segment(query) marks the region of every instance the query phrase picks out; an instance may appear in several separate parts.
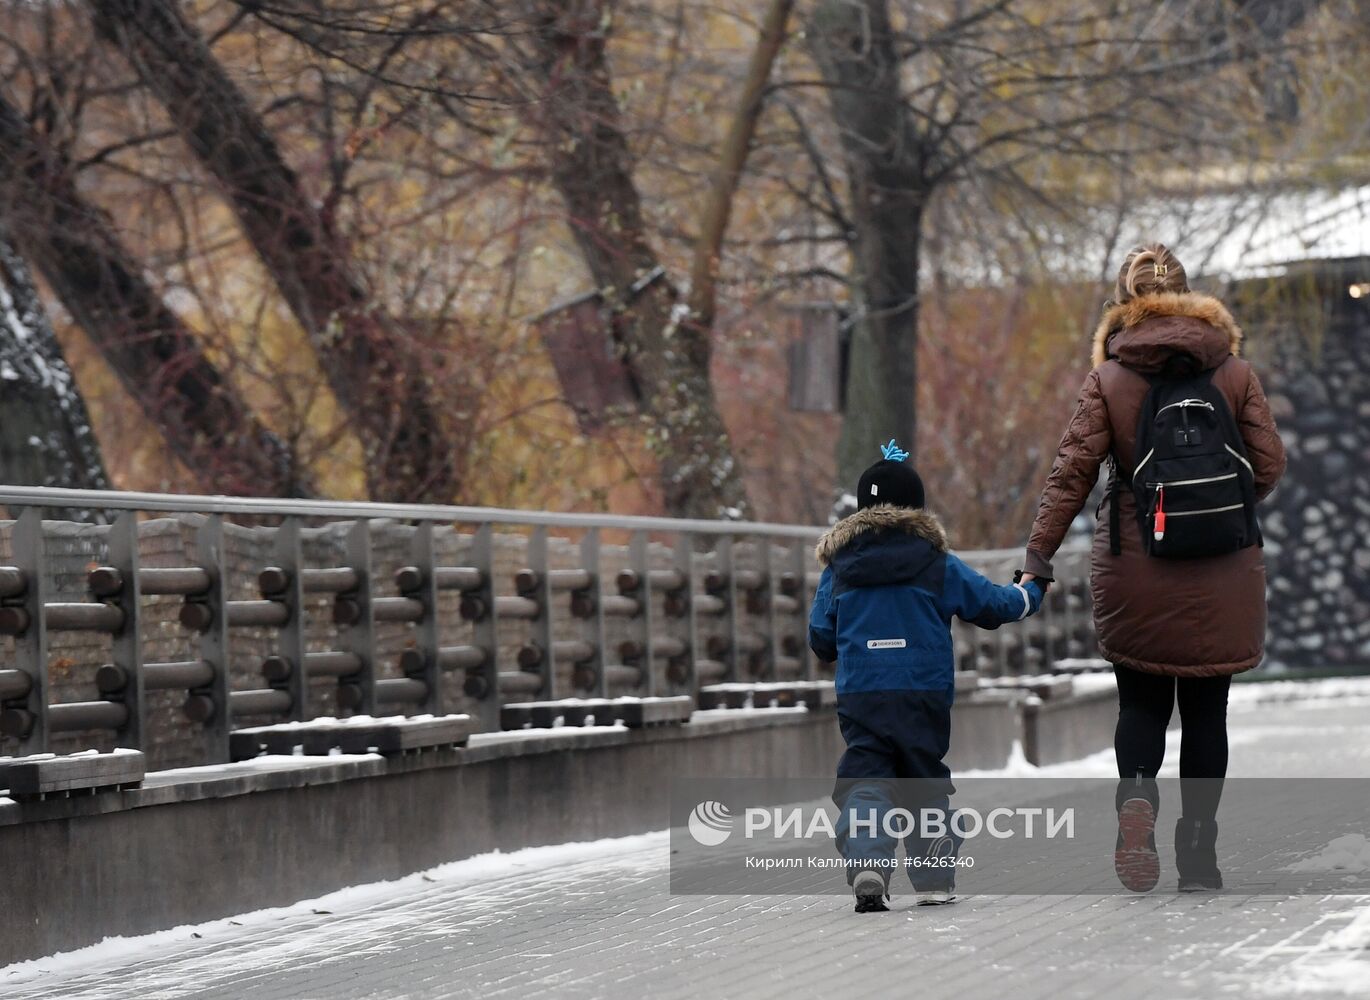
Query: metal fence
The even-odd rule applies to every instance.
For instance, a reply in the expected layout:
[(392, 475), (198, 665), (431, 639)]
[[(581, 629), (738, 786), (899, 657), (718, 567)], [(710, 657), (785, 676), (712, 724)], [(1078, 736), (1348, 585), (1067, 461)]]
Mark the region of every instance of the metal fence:
[[(500, 707), (508, 702), (565, 698), (697, 694), (703, 685), (821, 679), (832, 675), (807, 648), (807, 611), (819, 574), (812, 553), (818, 527), (434, 506), (192, 496), (0, 487), (0, 502), (18, 517), (0, 531), (0, 753), (115, 745), (144, 749), (161, 766), (225, 761), (233, 728), (328, 715), (468, 712), (487, 729), (499, 729)], [(1059, 558), (1061, 580), (1043, 614), (1021, 626), (988, 633), (957, 625), (958, 668), (993, 675), (1041, 672), (1060, 659), (1093, 654), (1084, 553), (1071, 551)], [(107, 525), (77, 525), (42, 518), (50, 507), (100, 509), (114, 519)], [(1005, 551), (962, 554), (979, 569), (1006, 581), (1019, 554)]]

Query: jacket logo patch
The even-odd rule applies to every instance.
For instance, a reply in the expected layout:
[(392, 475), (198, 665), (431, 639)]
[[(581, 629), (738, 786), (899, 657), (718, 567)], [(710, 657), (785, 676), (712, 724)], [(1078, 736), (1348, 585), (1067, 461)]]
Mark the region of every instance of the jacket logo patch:
[(868, 650), (906, 648), (907, 644), (905, 639), (900, 638), (896, 639), (876, 639), (868, 640), (866, 644)]

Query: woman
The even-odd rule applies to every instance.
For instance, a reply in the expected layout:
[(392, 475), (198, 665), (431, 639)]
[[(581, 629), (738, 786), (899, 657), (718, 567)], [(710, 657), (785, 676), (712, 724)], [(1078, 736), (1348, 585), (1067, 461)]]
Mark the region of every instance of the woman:
[(1211, 383), (1232, 410), (1254, 481), (1254, 500), (1268, 496), (1285, 470), (1285, 454), (1259, 380), (1239, 354), (1243, 334), (1221, 302), (1189, 290), (1183, 266), (1163, 244), (1133, 248), (1124, 262), (1094, 338), (1093, 363), (1047, 481), (1027, 549), (1024, 578), (1052, 579), (1051, 559), (1092, 491), (1102, 464), (1111, 456), (1117, 464), (1117, 482), (1098, 519), (1093, 546), (1091, 584), (1101, 654), (1114, 665), (1120, 708), (1114, 744), (1119, 772), (1119, 834), (1114, 865), (1126, 888), (1149, 891), (1160, 877), (1153, 830), (1159, 805), (1155, 779), (1163, 761), (1166, 729), (1177, 698), (1182, 726), (1180, 769), (1181, 781), (1182, 814), (1176, 823), (1176, 862), (1180, 891), (1222, 888), (1216, 861), (1216, 811), (1228, 760), (1225, 707), (1232, 675), (1255, 667), (1262, 658), (1266, 623), (1265, 569), (1259, 544), (1204, 558), (1161, 558), (1148, 554), (1139, 522), (1160, 541), (1165, 523), (1137, 519), (1130, 474), (1135, 468), (1139, 416), (1153, 384), (1211, 372)]

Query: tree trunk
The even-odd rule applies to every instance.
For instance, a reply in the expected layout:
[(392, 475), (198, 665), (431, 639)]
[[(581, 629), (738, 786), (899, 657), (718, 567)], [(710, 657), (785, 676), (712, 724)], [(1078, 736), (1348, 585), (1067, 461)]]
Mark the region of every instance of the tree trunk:
[(688, 310), (667, 278), (648, 281), (636, 295), (633, 286), (657, 272), (661, 265), (649, 241), (633, 174), (633, 160), (620, 121), (605, 51), (608, 6), (604, 0), (577, 0), (565, 4), (538, 3), (532, 40), (536, 49), (529, 66), (543, 91), (543, 101), (528, 108), (541, 134), (555, 184), (565, 204), (568, 223), (594, 281), (620, 316), (623, 354), (639, 390), (650, 439), (659, 460), (664, 506), (671, 515), (701, 518), (742, 515), (748, 509), (741, 468), (718, 410), (710, 378), (710, 330), (686, 321)]
[(771, 0), (763, 19), (757, 44), (752, 54), (734, 118), (722, 144), (718, 161), (712, 173), (709, 193), (702, 212), (692, 265), (689, 295), (690, 321), (707, 334), (715, 319), (718, 277), (723, 245), (735, 197), (761, 116), (768, 84), (774, 64), (785, 41), (793, 0)]
[[(16, 485), (108, 490), (109, 482), (83, 399), (50, 326), (28, 268), (4, 230), (0, 228), (0, 481)], [(96, 511), (83, 509), (54, 509), (53, 518), (88, 521)]]
[(846, 389), (846, 411), (838, 447), (839, 482), (844, 490), (852, 488), (863, 469), (881, 457), (877, 446), (894, 437), (917, 461), (917, 369), (921, 224), (930, 191), (924, 143), (902, 100), (894, 35), (885, 0), (821, 0), (812, 16), (807, 39), (828, 87), (832, 117), (840, 131), (849, 177), (850, 216), (857, 298)]
[(120, 49), (164, 107), (184, 141), (221, 186), (241, 226), (285, 300), (314, 345), (335, 397), (352, 420), (364, 449), (369, 492), (374, 499), (410, 502), (451, 502), (459, 487), (451, 440), (426, 374), (432, 359), (421, 358), (421, 347), (376, 303), (356, 273), (345, 244), (313, 204), (264, 123), (172, 0), (89, 0), (98, 34)]
[(119, 241), (105, 215), (82, 199), (63, 161), (33, 131), (9, 103), (0, 98), (0, 211), (16, 244), (41, 273), (182, 462), (212, 491), (241, 495), (296, 495), (306, 490), (284, 444), (258, 422), (248, 406), (208, 358), (192, 333), (149, 287), (136, 260)]

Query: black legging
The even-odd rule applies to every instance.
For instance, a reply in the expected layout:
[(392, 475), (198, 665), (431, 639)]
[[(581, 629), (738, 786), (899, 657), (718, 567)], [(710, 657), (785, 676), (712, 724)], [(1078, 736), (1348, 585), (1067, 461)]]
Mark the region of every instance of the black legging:
[(1145, 673), (1115, 665), (1120, 708), (1115, 737), (1115, 749), (1120, 779), (1134, 778), (1140, 772), (1144, 778), (1154, 779), (1163, 762), (1167, 729), (1174, 704), (1178, 700), (1182, 728), (1180, 762), (1180, 778), (1207, 779), (1189, 783), (1181, 781), (1182, 814), (1188, 819), (1214, 820), (1228, 763), (1226, 712), (1231, 676), (1179, 678)]

